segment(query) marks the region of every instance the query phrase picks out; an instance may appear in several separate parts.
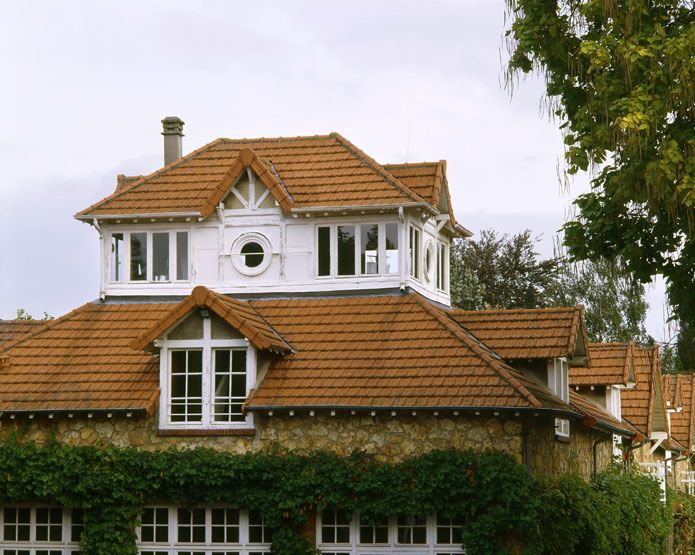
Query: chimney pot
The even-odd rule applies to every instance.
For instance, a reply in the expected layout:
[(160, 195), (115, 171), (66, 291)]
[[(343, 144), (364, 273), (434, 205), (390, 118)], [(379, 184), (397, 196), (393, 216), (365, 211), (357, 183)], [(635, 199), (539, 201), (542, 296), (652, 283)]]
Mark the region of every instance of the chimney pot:
[(162, 135), (164, 136), (164, 165), (170, 164), (176, 161), (182, 157), (182, 143), (184, 122), (178, 117), (172, 115), (161, 120), (163, 127)]

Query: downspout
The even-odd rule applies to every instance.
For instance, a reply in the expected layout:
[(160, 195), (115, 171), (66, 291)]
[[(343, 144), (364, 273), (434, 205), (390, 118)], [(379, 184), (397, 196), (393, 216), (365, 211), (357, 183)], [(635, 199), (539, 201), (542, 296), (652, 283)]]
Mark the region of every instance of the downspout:
[(608, 437), (594, 441), (592, 445), (593, 461), (593, 476), (595, 480), (598, 474), (598, 470), (597, 449), (598, 445), (604, 443), (608, 441), (612, 441), (612, 435)]

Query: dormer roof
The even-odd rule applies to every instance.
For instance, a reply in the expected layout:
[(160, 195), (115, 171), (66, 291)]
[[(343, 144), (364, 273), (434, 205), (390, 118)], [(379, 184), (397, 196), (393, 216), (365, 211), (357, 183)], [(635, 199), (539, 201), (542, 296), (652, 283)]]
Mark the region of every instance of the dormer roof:
[(450, 316), (506, 360), (543, 359), (566, 357), (582, 363), (589, 355), (586, 346), (588, 344), (583, 316), (583, 306), (570, 307), (533, 309), (485, 310), (476, 311), (452, 310)]
[[(244, 167), (251, 167), (269, 189), (283, 211), (312, 211), (419, 207), (433, 214), (441, 213), (438, 195), (446, 181), (445, 166), (438, 162), (430, 187), (416, 187), (416, 191), (337, 133), (327, 135), (289, 138), (231, 139), (218, 139), (155, 172), (140, 179), (124, 181), (112, 194), (75, 215), (77, 219), (89, 221), (95, 218), (184, 217), (207, 218), (226, 194)], [(453, 225), (457, 227), (447, 201), (446, 208)], [(466, 234), (466, 230), (458, 226), (456, 231)]]
[(682, 410), (671, 414), (670, 420), (671, 430), (671, 435), (691, 453), (695, 442), (695, 413), (692, 411), (695, 406), (695, 387), (693, 387), (693, 374), (678, 374), (669, 377), (672, 384), (676, 381), (676, 386), (680, 391), (680, 395), (682, 402)]
[(635, 382), (633, 350), (635, 346), (631, 343), (617, 343), (589, 343), (589, 349), (591, 364), (583, 367), (572, 367), (570, 371), (570, 386), (603, 386), (620, 385), (627, 386)]

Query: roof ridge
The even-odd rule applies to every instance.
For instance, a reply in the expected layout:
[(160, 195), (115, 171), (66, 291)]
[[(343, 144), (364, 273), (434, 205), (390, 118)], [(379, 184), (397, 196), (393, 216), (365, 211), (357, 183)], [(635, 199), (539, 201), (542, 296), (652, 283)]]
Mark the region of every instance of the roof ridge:
[(423, 298), (417, 293), (411, 293), (412, 299), (428, 312), (446, 329), (461, 341), (485, 362), (506, 380), (533, 406), (540, 407), (542, 404), (517, 378), (510, 373), (506, 366), (501, 361), (494, 358), (490, 353), (495, 351), (489, 351), (482, 348), (477, 342), (479, 340), (472, 340), (473, 335)]
[(577, 306), (567, 307), (560, 307), (525, 308), (509, 308), (487, 309), (475, 310), (456, 308), (452, 308), (451, 312), (455, 314), (465, 314), (488, 313), (500, 313), (504, 312), (527, 313), (535, 313), (557, 311), (566, 312), (576, 310)]
[(301, 139), (313, 140), (333, 138), (334, 132), (326, 134), (305, 135), (289, 136), (267, 137), (262, 137), (230, 138), (226, 137), (218, 139), (219, 140), (226, 144), (233, 143), (265, 142), (276, 142)]
[(386, 181), (390, 185), (399, 192), (404, 195), (410, 197), (410, 200), (421, 202), (431, 205), (432, 204), (405, 185), (371, 157), (337, 132), (331, 134), (343, 147), (368, 165), (372, 170), (381, 175)]
[(391, 167), (395, 168), (406, 167), (412, 167), (429, 165), (436, 166), (440, 164), (442, 160), (438, 161), (430, 162), (431, 161), (416, 162), (392, 163), (380, 164), (384, 167)]
[(68, 319), (93, 303), (91, 302), (87, 302), (58, 317), (50, 320), (45, 321), (44, 325), (38, 326), (30, 332), (6, 343), (0, 345), (0, 354), (1, 354), (14, 347), (18, 344), (35, 336), (51, 328), (55, 325)]
[(166, 165), (136, 181), (120, 190), (115, 191), (92, 205), (74, 215), (75, 218), (84, 217), (88, 215), (90, 211), (102, 204), (119, 197), (124, 194), (129, 192), (145, 183), (149, 180), (162, 174), (178, 166), (183, 163), (195, 158), (209, 149), (222, 143), (224, 139), (218, 138), (169, 164)]

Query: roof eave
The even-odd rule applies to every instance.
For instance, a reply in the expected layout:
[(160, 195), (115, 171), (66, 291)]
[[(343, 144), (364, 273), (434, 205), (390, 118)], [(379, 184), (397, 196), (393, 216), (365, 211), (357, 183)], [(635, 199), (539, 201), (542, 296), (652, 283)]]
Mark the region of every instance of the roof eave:
[(79, 213), (74, 215), (75, 219), (89, 223), (96, 219), (98, 220), (113, 219), (130, 219), (159, 218), (187, 218), (201, 218), (202, 216), (200, 212), (160, 212), (158, 213), (141, 213), (119, 214), (83, 214)]

